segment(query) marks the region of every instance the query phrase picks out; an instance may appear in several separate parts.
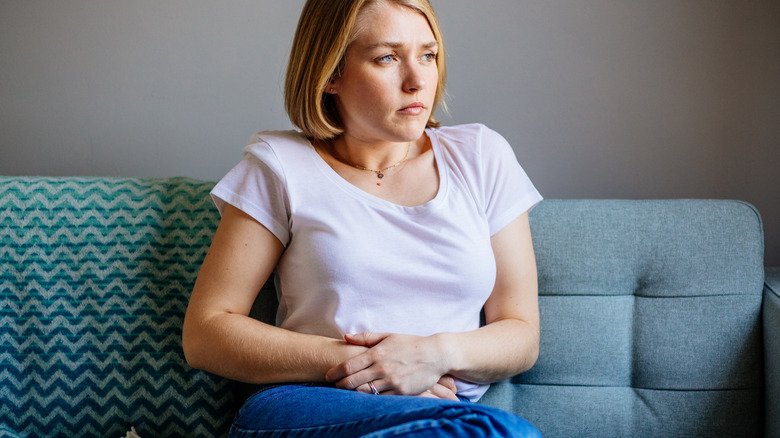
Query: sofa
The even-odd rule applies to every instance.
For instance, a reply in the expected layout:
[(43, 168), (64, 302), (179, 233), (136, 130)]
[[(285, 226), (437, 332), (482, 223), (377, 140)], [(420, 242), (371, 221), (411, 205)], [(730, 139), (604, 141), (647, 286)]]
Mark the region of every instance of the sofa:
[[(723, 200), (544, 200), (530, 214), (538, 265), (541, 315), (541, 354), (532, 370), (493, 385), (480, 402), (514, 411), (535, 423), (546, 437), (632, 436), (780, 436), (780, 272), (763, 268), (763, 238), (759, 213), (747, 203)], [(0, 177), (0, 436), (80, 436), (121, 437), (132, 428), (140, 436), (224, 436), (246, 386), (186, 366), (181, 349), (181, 325), (190, 290), (219, 218), (207, 194), (214, 183), (187, 179)], [(254, 305), (253, 316), (272, 322), (276, 301), (271, 280)]]

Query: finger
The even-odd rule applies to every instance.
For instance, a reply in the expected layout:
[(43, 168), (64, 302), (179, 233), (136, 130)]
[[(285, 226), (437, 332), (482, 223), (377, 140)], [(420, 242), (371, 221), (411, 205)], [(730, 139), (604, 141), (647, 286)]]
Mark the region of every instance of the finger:
[(386, 338), (390, 334), (386, 333), (382, 333), (362, 332), (364, 333), (350, 334), (345, 334), (344, 337), (345, 341), (350, 344), (364, 346), (370, 348), (374, 346)]
[(431, 389), (427, 391), (434, 395), (436, 397), (442, 399), (459, 400), (457, 396), (454, 391), (449, 388), (444, 386), (437, 383)]
[(354, 389), (356, 391), (367, 394), (372, 394), (373, 392), (369, 384), (365, 383), (365, 384), (360, 385)]
[(366, 369), (348, 376), (335, 383), (336, 387), (344, 389), (356, 389), (362, 385), (367, 384), (370, 382), (374, 382), (375, 386), (380, 382), (377, 380), (383, 377), (374, 370)]
[(374, 363), (367, 353), (362, 353), (332, 368), (326, 372), (325, 379), (326, 381), (331, 382), (339, 381), (345, 378), (369, 367)]
[[(362, 384), (355, 388), (355, 392), (356, 391), (368, 394), (383, 395), (391, 394), (391, 391), (384, 391), (384, 386), (382, 382), (378, 380), (375, 380)], [(372, 382), (374, 389), (371, 389)], [(373, 390), (376, 389), (376, 394)]]
[(434, 398), (438, 399), (439, 398), (430, 391), (426, 391), (418, 395), (421, 397), (428, 398)]
[(456, 386), (454, 378), (448, 375), (444, 375), (439, 379), (438, 383), (443, 386), (448, 388), (454, 392), (457, 392), (457, 386)]

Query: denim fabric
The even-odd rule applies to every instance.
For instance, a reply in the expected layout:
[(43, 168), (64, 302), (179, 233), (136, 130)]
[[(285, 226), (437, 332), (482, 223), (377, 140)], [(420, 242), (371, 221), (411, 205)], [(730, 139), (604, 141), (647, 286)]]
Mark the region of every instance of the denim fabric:
[(230, 431), (230, 437), (365, 437), (378, 438), (385, 437), (540, 437), (540, 432), (526, 420), (502, 410), (466, 401), (453, 401), (407, 396), (373, 395), (316, 384), (291, 384), (287, 385), (273, 385), (258, 392), (248, 399), (238, 413)]

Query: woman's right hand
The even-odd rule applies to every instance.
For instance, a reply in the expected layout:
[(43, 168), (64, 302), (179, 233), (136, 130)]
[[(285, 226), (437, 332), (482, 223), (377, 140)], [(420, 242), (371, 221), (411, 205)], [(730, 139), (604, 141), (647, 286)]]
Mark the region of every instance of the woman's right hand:
[(454, 379), (447, 375), (441, 377), (437, 383), (431, 388), (420, 394), (419, 396), (424, 397), (460, 401), (456, 394), (457, 390)]

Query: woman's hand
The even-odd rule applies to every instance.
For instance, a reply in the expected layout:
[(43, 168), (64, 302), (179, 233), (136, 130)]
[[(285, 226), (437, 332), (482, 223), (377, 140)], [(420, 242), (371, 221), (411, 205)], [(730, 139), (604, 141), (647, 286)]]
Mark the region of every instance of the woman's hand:
[(424, 397), (442, 399), (446, 399), (458, 401), (460, 400), (456, 394), (457, 390), (454, 379), (450, 376), (445, 375), (431, 388), (418, 395)]
[(450, 398), (446, 391), (453, 392), (454, 382), (450, 385), (441, 385), (440, 380), (448, 371), (442, 359), (445, 355), (441, 344), (436, 336), (419, 336), (395, 334), (381, 334), (363, 333), (355, 335), (345, 335), (345, 341), (350, 344), (368, 347), (367, 351), (352, 358), (329, 370), (326, 374), (326, 381), (335, 382), (336, 387), (369, 393), (373, 392), (369, 382), (382, 394), (421, 395), (427, 392), (432, 396), (439, 398)]

